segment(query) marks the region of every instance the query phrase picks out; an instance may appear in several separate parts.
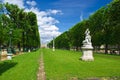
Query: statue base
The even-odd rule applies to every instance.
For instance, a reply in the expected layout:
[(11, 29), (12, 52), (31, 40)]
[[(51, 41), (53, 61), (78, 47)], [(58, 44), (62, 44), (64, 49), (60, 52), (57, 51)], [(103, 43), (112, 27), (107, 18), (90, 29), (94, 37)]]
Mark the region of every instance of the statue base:
[(55, 51), (55, 47), (53, 47), (53, 51)]
[(88, 46), (86, 47), (82, 47), (83, 52), (82, 50), (83, 54), (84, 55), (80, 58), (84, 61), (94, 61), (93, 54), (93, 47), (92, 46)]
[(12, 54), (7, 54), (7, 60), (12, 60)]

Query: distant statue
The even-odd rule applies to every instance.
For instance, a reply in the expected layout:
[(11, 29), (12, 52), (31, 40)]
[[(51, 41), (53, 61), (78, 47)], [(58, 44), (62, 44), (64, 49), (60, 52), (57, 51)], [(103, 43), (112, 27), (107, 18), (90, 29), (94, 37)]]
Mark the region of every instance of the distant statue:
[(94, 60), (93, 53), (93, 49), (91, 39), (90, 33), (89, 29), (86, 29), (85, 34), (85, 41), (84, 39), (82, 48), (83, 54), (83, 56), (81, 58), (82, 60), (87, 61), (93, 61)]
[(86, 34), (85, 39), (83, 42), (83, 45), (91, 45), (91, 38), (89, 29), (88, 28), (85, 32), (85, 36)]

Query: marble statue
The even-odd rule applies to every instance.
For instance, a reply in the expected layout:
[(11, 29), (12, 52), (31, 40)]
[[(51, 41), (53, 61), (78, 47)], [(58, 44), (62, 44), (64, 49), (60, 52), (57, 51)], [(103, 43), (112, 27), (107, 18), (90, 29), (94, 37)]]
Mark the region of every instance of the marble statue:
[(83, 42), (83, 47), (92, 47), (91, 38), (89, 29), (86, 29), (85, 33), (86, 37), (85, 35), (85, 40)]
[(93, 50), (92, 52), (93, 49), (91, 39), (90, 33), (89, 29), (86, 29), (85, 34), (85, 40), (83, 42), (83, 48), (82, 46), (83, 56), (81, 58), (83, 59), (81, 60), (88, 61), (93, 61), (94, 60), (93, 55)]

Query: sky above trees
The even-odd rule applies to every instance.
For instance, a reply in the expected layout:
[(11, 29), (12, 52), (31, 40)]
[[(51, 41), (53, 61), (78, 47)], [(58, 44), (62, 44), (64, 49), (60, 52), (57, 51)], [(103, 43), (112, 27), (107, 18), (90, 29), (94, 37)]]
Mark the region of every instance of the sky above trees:
[(42, 44), (47, 43), (52, 39), (57, 36), (63, 32), (67, 30), (77, 23), (83, 20), (84, 19), (86, 19), (97, 10), (101, 7), (106, 5), (112, 1), (113, 0), (0, 0), (4, 3), (8, 2), (8, 3), (12, 4), (16, 4), (17, 5), (21, 8), (24, 8), (26, 12), (33, 11), (35, 14), (36, 12), (37, 18), (39, 29), (40, 34), (41, 38), (41, 42)]

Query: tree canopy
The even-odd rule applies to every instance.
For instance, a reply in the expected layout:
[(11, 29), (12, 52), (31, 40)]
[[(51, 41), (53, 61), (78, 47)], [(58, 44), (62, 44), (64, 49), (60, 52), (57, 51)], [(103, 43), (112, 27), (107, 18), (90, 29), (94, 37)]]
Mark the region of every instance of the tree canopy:
[(22, 9), (21, 9), (16, 5), (5, 3), (7, 4), (0, 4), (0, 46), (8, 46), (9, 42), (10, 35), (9, 37), (9, 33), (11, 28), (12, 30), (12, 37), (11, 35), (12, 43), (12, 47), (23, 48), (23, 50), (27, 49), (30, 48), (28, 49), (36, 48), (40, 47), (40, 38), (38, 28), (36, 14), (32, 12), (26, 12)]
[[(65, 46), (64, 44), (60, 42), (61, 40), (65, 42), (66, 44), (67, 42), (67, 47), (68, 45), (70, 49), (71, 48), (75, 47), (77, 49), (82, 46), (82, 41), (83, 41), (85, 36), (84, 33), (87, 28), (89, 28), (91, 33), (90, 34), (92, 38), (92, 43), (95, 49), (95, 47), (100, 47), (101, 45), (105, 45), (105, 53), (108, 53), (108, 49), (111, 48), (108, 46), (118, 46), (118, 48), (117, 48), (120, 52), (120, 35), (119, 37), (120, 33), (120, 0), (113, 0), (112, 2), (96, 11), (94, 14), (90, 15), (88, 19), (82, 21), (73, 26), (72, 28), (67, 31), (67, 33), (65, 32), (59, 36), (55, 39), (57, 49), (58, 48), (64, 48)], [(66, 37), (62, 37), (62, 35), (65, 35), (66, 33)]]

